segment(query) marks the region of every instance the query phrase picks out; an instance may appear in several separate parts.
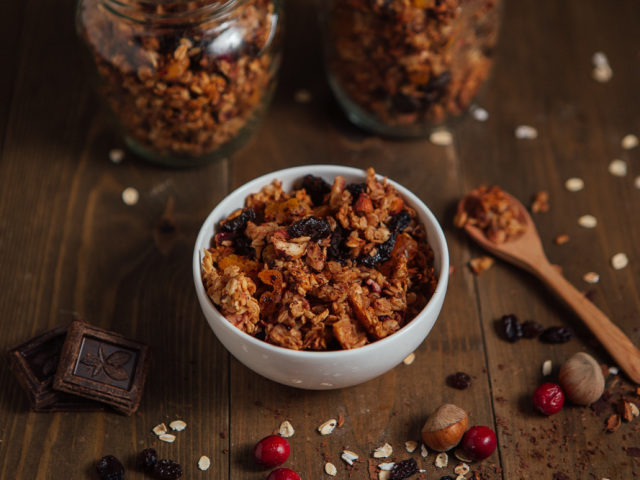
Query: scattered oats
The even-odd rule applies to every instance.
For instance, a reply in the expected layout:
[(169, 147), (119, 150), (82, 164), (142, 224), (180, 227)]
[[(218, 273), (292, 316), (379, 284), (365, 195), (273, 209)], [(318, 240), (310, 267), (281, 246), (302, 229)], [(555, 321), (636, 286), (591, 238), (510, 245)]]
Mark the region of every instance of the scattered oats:
[(431, 133), (429, 140), (434, 144), (440, 146), (448, 146), (453, 143), (453, 139), (452, 135), (449, 131), (445, 130), (438, 130)]
[(598, 283), (600, 278), (598, 273), (594, 272), (589, 272), (585, 274), (582, 277), (585, 282), (590, 284), (594, 284)]
[(109, 158), (112, 163), (117, 164), (121, 163), (124, 160), (125, 154), (123, 150), (118, 148), (114, 148), (116, 149), (112, 149), (109, 153)]
[(297, 103), (304, 104), (310, 103), (313, 97), (312, 96), (311, 92), (305, 89), (299, 89), (294, 93), (294, 98)]
[(159, 435), (159, 439), (162, 441), (169, 443), (173, 443), (175, 441), (176, 437), (176, 436), (171, 434), (165, 433), (166, 434)]
[(613, 366), (609, 368), (609, 374), (614, 376), (619, 374), (619, 371), (618, 367)]
[(640, 189), (640, 176), (637, 176), (634, 180), (634, 186), (636, 189)]
[(414, 362), (415, 358), (415, 353), (410, 353), (403, 361), (403, 363), (406, 365), (410, 365)]
[(584, 180), (578, 177), (573, 177), (566, 180), (564, 185), (565, 185), (566, 190), (570, 191), (571, 192), (576, 192), (581, 191), (584, 187)]
[(621, 141), (621, 145), (623, 149), (628, 150), (634, 148), (638, 146), (640, 142), (637, 136), (632, 134), (627, 134), (629, 135), (624, 136), (622, 140)]
[(390, 444), (386, 443), (381, 447), (379, 447), (374, 450), (373, 457), (376, 458), (388, 458), (393, 452), (392, 446)]
[(582, 215), (578, 220), (578, 224), (581, 226), (585, 228), (595, 228), (597, 225), (597, 219), (592, 215)]
[(337, 425), (337, 421), (335, 419), (331, 419), (318, 427), (318, 430), (321, 435), (328, 435), (332, 433)]
[(640, 415), (640, 411), (636, 405), (634, 404), (636, 403), (630, 403), (631, 412), (634, 417), (638, 417)]
[(462, 448), (457, 448), (454, 453), (456, 457), (457, 458), (461, 461), (467, 463), (465, 462), (470, 462), (474, 461), (470, 458), (468, 456), (464, 451)]
[(203, 471), (205, 471), (209, 468), (211, 464), (210, 459), (206, 456), (201, 456), (198, 462), (198, 468)]
[(326, 473), (327, 474), (331, 476), (336, 476), (337, 472), (337, 469), (333, 463), (327, 462), (325, 465), (324, 469)]
[(472, 110), (472, 114), (475, 120), (482, 122), (483, 122), (487, 121), (489, 117), (489, 113), (484, 109), (480, 107), (477, 107)]
[(285, 438), (288, 438), (294, 435), (294, 429), (292, 425), (289, 421), (286, 421), (282, 422), (279, 428), (279, 435)]
[(395, 464), (395, 462), (390, 462), (386, 463), (382, 463), (378, 465), (378, 468), (381, 470), (386, 471), (390, 471), (393, 467)]
[(135, 188), (131, 187), (126, 187), (123, 191), (121, 195), (123, 202), (127, 205), (132, 206), (138, 203), (139, 197), (139, 192)]
[(357, 454), (351, 451), (345, 450), (344, 450), (341, 456), (341, 458), (348, 464), (353, 466), (353, 462), (359, 458)]
[(515, 137), (518, 139), (533, 139), (537, 138), (538, 134), (537, 129), (531, 126), (527, 125), (519, 125), (515, 130)]
[(609, 64), (608, 59), (605, 53), (600, 51), (596, 52), (592, 55), (592, 62), (594, 66), (608, 66)]
[(169, 426), (172, 430), (177, 431), (182, 431), (186, 428), (187, 424), (184, 421), (180, 420), (176, 420), (171, 422)]
[(629, 261), (627, 255), (624, 253), (616, 253), (611, 259), (611, 263), (612, 267), (616, 270), (619, 270), (623, 269), (628, 265)]
[(421, 446), (421, 452), (420, 452), (422, 457), (425, 458), (428, 456), (428, 451), (425, 445), (423, 443)]
[(568, 234), (561, 234), (557, 236), (556, 236), (554, 240), (554, 243), (557, 245), (561, 245), (566, 243), (569, 242), (570, 238)]
[(609, 165), (608, 169), (609, 173), (615, 176), (620, 177), (625, 177), (627, 174), (627, 166), (626, 162), (620, 159), (614, 159)]
[(165, 424), (164, 423), (160, 423), (162, 424), (157, 425), (153, 428), (153, 432), (157, 435), (159, 436), (164, 434), (168, 432), (168, 430)]
[(418, 444), (418, 443), (412, 440), (405, 442), (405, 447), (407, 451), (407, 452), (412, 453), (417, 448)]
[(541, 368), (543, 377), (544, 376), (548, 376), (552, 373), (553, 365), (551, 360), (547, 360), (543, 362), (542, 369)]
[(464, 463), (460, 463), (455, 467), (454, 472), (455, 473), (463, 476), (467, 474), (470, 470), (470, 468), (468, 464)]
[(474, 274), (478, 275), (482, 273), (492, 267), (494, 263), (494, 258), (487, 256), (482, 256), (480, 257), (471, 259), (469, 263), (472, 270)]
[(390, 476), (390, 471), (382, 471), (378, 472), (378, 480), (388, 480)]
[(443, 468), (447, 467), (448, 463), (448, 455), (443, 452), (438, 454), (436, 458), (434, 463), (437, 468)]
[(592, 78), (597, 81), (601, 83), (606, 83), (612, 78), (613, 74), (611, 67), (608, 65), (602, 65), (600, 66), (596, 66), (592, 71)]

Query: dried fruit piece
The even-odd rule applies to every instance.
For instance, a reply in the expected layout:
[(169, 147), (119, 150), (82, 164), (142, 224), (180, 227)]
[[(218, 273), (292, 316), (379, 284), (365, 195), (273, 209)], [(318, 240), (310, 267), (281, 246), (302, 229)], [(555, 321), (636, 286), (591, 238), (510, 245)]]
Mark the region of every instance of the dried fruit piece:
[(455, 388), (459, 390), (463, 390), (468, 388), (471, 384), (471, 379), (469, 375), (463, 372), (457, 372), (452, 374), (447, 377), (446, 382), (450, 387)]
[(531, 339), (539, 337), (545, 329), (542, 325), (538, 323), (533, 320), (527, 320), (522, 323), (522, 328), (523, 338)]
[(559, 385), (549, 382), (541, 385), (536, 389), (533, 395), (533, 403), (536, 410), (545, 415), (552, 415), (557, 413), (561, 410), (564, 403), (564, 393)]
[(308, 237), (314, 241), (328, 237), (331, 233), (331, 228), (327, 220), (312, 216), (308, 216), (295, 222), (287, 228), (287, 233), (291, 238)]
[(290, 469), (286, 468), (280, 468), (271, 472), (268, 476), (266, 480), (301, 480), (299, 475), (294, 471)]
[(485, 426), (472, 426), (465, 434), (462, 440), (461, 446), (463, 450), (472, 460), (477, 461), (483, 460), (492, 455), (496, 448), (497, 444), (497, 439), (493, 430)]
[(172, 460), (166, 459), (161, 459), (155, 464), (154, 469), (154, 473), (159, 479), (164, 480), (176, 480), (181, 477), (183, 473), (182, 466), (176, 462)]
[(139, 468), (148, 472), (152, 471), (155, 465), (158, 460), (157, 451), (153, 448), (146, 448), (140, 452), (136, 458), (136, 463)]
[(574, 334), (573, 330), (569, 327), (550, 327), (545, 329), (540, 336), (541, 340), (546, 343), (556, 344), (563, 343), (570, 341)]
[(100, 480), (124, 480), (125, 476), (125, 471), (123, 466), (119, 460), (115, 456), (111, 455), (108, 455), (101, 458), (97, 465), (96, 470)]
[(278, 435), (270, 435), (258, 441), (253, 450), (253, 455), (255, 460), (261, 465), (269, 468), (281, 465), (287, 460), (290, 454), (290, 447), (288, 441)]
[(411, 458), (398, 462), (397, 462), (390, 471), (389, 480), (402, 480), (409, 477), (418, 471), (418, 466), (416, 460)]
[(516, 315), (512, 314), (508, 314), (501, 317), (500, 321), (505, 338), (510, 342), (514, 343), (523, 337), (523, 333), (522, 326)]

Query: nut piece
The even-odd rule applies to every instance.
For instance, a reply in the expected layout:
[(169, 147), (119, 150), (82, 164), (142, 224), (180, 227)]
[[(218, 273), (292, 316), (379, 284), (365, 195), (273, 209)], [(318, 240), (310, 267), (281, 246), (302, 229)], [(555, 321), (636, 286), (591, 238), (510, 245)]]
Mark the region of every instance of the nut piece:
[(391, 445), (387, 443), (381, 447), (379, 447), (374, 450), (373, 457), (376, 458), (388, 458), (393, 453), (393, 449)]
[(318, 427), (318, 430), (321, 435), (327, 435), (331, 434), (337, 425), (337, 420), (333, 419), (331, 419)]
[(417, 442), (411, 440), (406, 442), (405, 443), (405, 447), (407, 451), (407, 452), (412, 453), (416, 449), (418, 445)]
[(559, 381), (567, 397), (574, 403), (581, 405), (588, 405), (598, 400), (601, 396), (604, 390), (605, 382), (601, 367), (593, 357), (583, 352), (578, 352), (568, 359), (562, 366), (559, 373)]
[(294, 435), (294, 429), (292, 425), (289, 421), (285, 420), (287, 421), (282, 422), (279, 428), (279, 434), (284, 438), (288, 438)]
[(448, 463), (448, 455), (445, 453), (441, 453), (437, 455), (434, 465), (438, 468), (443, 468), (447, 467)]
[(353, 452), (348, 450), (344, 450), (341, 456), (341, 457), (347, 464), (352, 465), (354, 461), (358, 460), (358, 458), (359, 458), (357, 454)]
[(436, 409), (427, 420), (422, 429), (422, 437), (426, 445), (433, 450), (441, 452), (449, 450), (457, 445), (460, 441), (468, 425), (468, 418), (466, 412), (458, 406), (451, 404), (443, 404)]

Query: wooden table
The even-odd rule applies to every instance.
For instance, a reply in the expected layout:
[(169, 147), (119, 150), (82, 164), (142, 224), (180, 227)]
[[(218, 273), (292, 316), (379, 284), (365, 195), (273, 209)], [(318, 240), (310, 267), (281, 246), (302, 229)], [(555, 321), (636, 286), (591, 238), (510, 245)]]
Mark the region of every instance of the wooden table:
[[(499, 449), (489, 460), (471, 465), (487, 479), (629, 479), (640, 474), (640, 459), (632, 456), (640, 445), (640, 419), (622, 423), (617, 432), (605, 433), (605, 420), (616, 411), (611, 405), (598, 415), (587, 407), (569, 406), (548, 419), (533, 412), (530, 394), (543, 379), (540, 367), (548, 358), (556, 368), (574, 352), (587, 351), (608, 367), (613, 362), (574, 315), (529, 275), (500, 261), (479, 277), (468, 269), (469, 259), (484, 254), (451, 224), (456, 202), (462, 194), (480, 183), (498, 184), (528, 204), (536, 191), (549, 191), (550, 211), (534, 216), (551, 261), (560, 265), (570, 283), (593, 294), (592, 300), (640, 346), (640, 191), (633, 181), (640, 173), (640, 148), (622, 150), (620, 141), (628, 133), (640, 134), (640, 29), (636, 28), (640, 12), (636, 0), (605, 2), (522, 0), (507, 2), (503, 34), (493, 80), (479, 104), (491, 114), (487, 123), (467, 118), (452, 129), (454, 145), (439, 147), (426, 140), (396, 141), (372, 136), (350, 125), (333, 100), (323, 75), (314, 7), (310, 1), (289, 1), (285, 55), (280, 85), (266, 120), (249, 145), (229, 160), (196, 170), (166, 170), (128, 156), (120, 165), (109, 161), (109, 150), (122, 145), (101, 110), (77, 58), (80, 47), (73, 30), (73, 2), (26, 1), (0, 3), (0, 268), (0, 349), (6, 349), (78, 315), (93, 324), (148, 343), (155, 353), (139, 413), (129, 417), (113, 413), (31, 413), (24, 394), (5, 362), (0, 363), (0, 479), (95, 479), (95, 463), (105, 454), (114, 454), (126, 464), (128, 479), (147, 478), (132, 467), (133, 455), (144, 447), (155, 445), (161, 456), (182, 462), (186, 479), (264, 479), (268, 473), (253, 466), (250, 453), (254, 443), (288, 419), (295, 428), (288, 465), (307, 479), (323, 479), (325, 459), (332, 459), (340, 478), (367, 479), (372, 449), (390, 442), (398, 459), (414, 456), (426, 472), (412, 478), (437, 479), (454, 471), (455, 457), (446, 469), (436, 470), (433, 452), (425, 459), (404, 450), (404, 441), (419, 440), (424, 419), (442, 402), (456, 403), (469, 412), (471, 424), (489, 425), (498, 433)], [(359, 386), (336, 391), (304, 391), (281, 386), (251, 372), (227, 353), (206, 323), (196, 300), (191, 271), (192, 249), (199, 226), (211, 209), (232, 189), (257, 175), (289, 166), (319, 163), (369, 167), (406, 185), (429, 205), (444, 227), (455, 269), (441, 316), (410, 366), (401, 364), (386, 375)], [(509, 312), (548, 325), (568, 325), (578, 335), (566, 344), (550, 346), (533, 339), (510, 345), (496, 332), (495, 321)], [(157, 424), (179, 418), (189, 424), (173, 444), (159, 442), (151, 430)], [(600, 84), (591, 78), (593, 52), (605, 51), (614, 72), (611, 81)], [(636, 387), (622, 375), (606, 377), (613, 403), (624, 394), (637, 403)], [(446, 386), (445, 377), (458, 370), (472, 375), (472, 386), (463, 392)], [(343, 415), (344, 425), (325, 438), (315, 430), (323, 421)], [(540, 135), (534, 140), (516, 140), (513, 129), (522, 124), (534, 125)], [(615, 157), (628, 162), (627, 177), (611, 176), (607, 167)], [(120, 193), (129, 186), (142, 194), (136, 206), (124, 205)], [(615, 271), (609, 259), (619, 251), (629, 255), (629, 267)], [(585, 190), (572, 194), (563, 187), (569, 177), (584, 178)], [(156, 224), (168, 212), (176, 226), (175, 233), (162, 233)], [(344, 447), (361, 455), (353, 469), (339, 458)], [(599, 219), (596, 229), (583, 229), (576, 220), (587, 213)], [(304, 105), (293, 100), (298, 88), (310, 91), (313, 101)], [(196, 466), (201, 454), (211, 457), (212, 467), (204, 474)], [(596, 285), (586, 284), (581, 277), (591, 270), (601, 275)], [(553, 238), (566, 232), (571, 240), (556, 246)]]

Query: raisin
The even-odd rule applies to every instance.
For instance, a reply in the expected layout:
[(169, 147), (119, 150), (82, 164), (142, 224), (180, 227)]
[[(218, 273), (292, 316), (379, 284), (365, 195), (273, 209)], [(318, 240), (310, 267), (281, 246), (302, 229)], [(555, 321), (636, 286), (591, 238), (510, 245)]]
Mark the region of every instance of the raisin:
[(370, 255), (362, 255), (358, 258), (358, 262), (368, 267), (372, 268), (379, 263), (387, 261), (391, 258), (391, 254), (395, 247), (397, 234), (403, 231), (409, 224), (411, 220), (411, 217), (409, 213), (405, 211), (401, 211), (390, 219), (387, 223), (387, 225), (391, 233), (389, 239), (378, 246), (376, 254), (372, 256)]
[(361, 183), (357, 184), (355, 183), (351, 183), (346, 186), (345, 189), (351, 193), (352, 197), (353, 201), (354, 201), (359, 197), (361, 193), (366, 193), (366, 183)]
[(398, 93), (391, 98), (392, 105), (395, 110), (400, 113), (415, 113), (421, 109), (421, 102), (417, 97), (405, 95), (401, 93)]
[(162, 480), (176, 480), (182, 476), (183, 471), (181, 465), (176, 462), (172, 460), (162, 459), (158, 460), (154, 467), (154, 472), (157, 477)]
[(528, 320), (522, 323), (522, 329), (523, 337), (529, 339), (535, 338), (539, 337), (542, 332), (544, 331), (544, 327), (540, 324), (532, 320)]
[(220, 228), (220, 232), (239, 233), (244, 232), (249, 221), (256, 221), (256, 214), (254, 208), (244, 208), (240, 214), (235, 217), (225, 221), (221, 223)]
[(96, 470), (100, 480), (124, 480), (125, 476), (125, 471), (123, 466), (119, 460), (115, 456), (107, 455), (102, 458), (98, 463)]
[(399, 462), (394, 464), (394, 465), (390, 472), (389, 480), (402, 480), (412, 475), (418, 471), (418, 466), (416, 460), (411, 458)]
[(572, 338), (574, 334), (573, 330), (569, 327), (550, 327), (545, 329), (540, 336), (541, 340), (546, 343), (556, 344), (568, 342)]
[(158, 459), (156, 450), (153, 448), (146, 448), (139, 453), (136, 459), (137, 466), (141, 469), (147, 471), (152, 471)]
[(424, 103), (428, 106), (440, 100), (444, 94), (451, 79), (451, 75), (449, 72), (445, 72), (440, 75), (432, 78), (429, 81), (422, 89), (424, 92)]
[(287, 228), (287, 234), (293, 238), (308, 236), (314, 241), (327, 237), (331, 234), (331, 228), (329, 222), (326, 220), (311, 216), (312, 217), (307, 217), (297, 221)]
[(410, 224), (411, 218), (410, 214), (406, 211), (403, 210), (392, 217), (387, 223), (388, 228), (394, 233), (398, 233), (402, 231)]
[(324, 196), (331, 192), (331, 186), (323, 179), (319, 177), (311, 175), (306, 175), (302, 181), (302, 188), (304, 188), (307, 194), (310, 196), (315, 207), (322, 204), (324, 200)]
[(468, 388), (471, 384), (471, 379), (469, 375), (463, 372), (456, 372), (456, 373), (449, 375), (446, 380), (447, 384), (451, 387), (461, 390)]
[(504, 335), (509, 342), (514, 343), (523, 337), (523, 333), (522, 326), (517, 317), (513, 314), (509, 314), (501, 317), (501, 321)]
[(327, 258), (331, 261), (335, 261), (343, 263), (350, 257), (350, 252), (348, 247), (346, 247), (344, 243), (348, 235), (346, 231), (339, 223), (331, 235), (330, 245), (327, 249)]
[(252, 241), (248, 237), (244, 235), (240, 235), (233, 238), (232, 240), (235, 253), (241, 256), (247, 256), (251, 258), (255, 258), (255, 249), (251, 245)]

